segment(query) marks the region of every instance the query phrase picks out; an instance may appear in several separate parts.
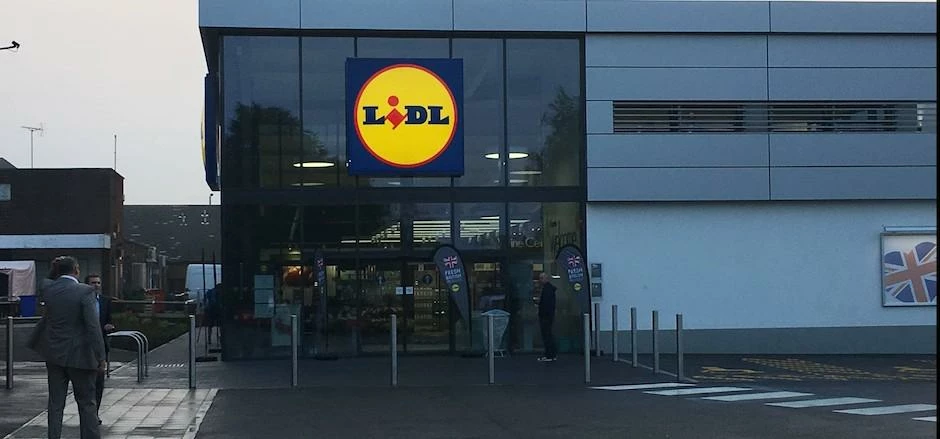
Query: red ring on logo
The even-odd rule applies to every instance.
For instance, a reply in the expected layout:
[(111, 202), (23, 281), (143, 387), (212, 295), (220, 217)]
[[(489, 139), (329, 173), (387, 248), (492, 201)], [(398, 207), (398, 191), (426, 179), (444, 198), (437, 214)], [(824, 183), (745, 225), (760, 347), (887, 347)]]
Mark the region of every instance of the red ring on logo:
[[(354, 104), (354, 126), (358, 139), (372, 157), (391, 167), (408, 169), (422, 166), (435, 160), (442, 154), (448, 150), (455, 135), (458, 121), (456, 100), (451, 89), (448, 85), (439, 75), (427, 68), (416, 64), (405, 63), (403, 64), (396, 64), (384, 67), (369, 77), (360, 88)], [(364, 139), (360, 130), (359, 110), (362, 94), (374, 79), (383, 73), (389, 70), (404, 67), (409, 67), (417, 69), (427, 73), (437, 80), (444, 88), (447, 91), (454, 109), (452, 128), (449, 136), (443, 148), (433, 156), (426, 160), (416, 164), (408, 165), (399, 164), (388, 161), (375, 152)]]

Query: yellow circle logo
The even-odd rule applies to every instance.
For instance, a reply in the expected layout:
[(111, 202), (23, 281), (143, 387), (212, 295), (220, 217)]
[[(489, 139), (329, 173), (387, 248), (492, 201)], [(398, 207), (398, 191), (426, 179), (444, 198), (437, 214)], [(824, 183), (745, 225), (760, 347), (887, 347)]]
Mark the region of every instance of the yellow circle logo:
[(582, 285), (579, 283), (575, 283), (573, 286), (574, 290), (576, 291), (580, 291), (582, 289)]
[(455, 134), (458, 120), (456, 99), (444, 80), (427, 68), (413, 64), (395, 64), (382, 69), (371, 76), (364, 84), (356, 97), (354, 121), (356, 132), (361, 142), (373, 157), (390, 166), (402, 168), (415, 168), (431, 162), (443, 153), (450, 144)]
[(460, 285), (456, 283), (455, 283), (451, 285), (451, 291), (455, 293), (460, 291)]

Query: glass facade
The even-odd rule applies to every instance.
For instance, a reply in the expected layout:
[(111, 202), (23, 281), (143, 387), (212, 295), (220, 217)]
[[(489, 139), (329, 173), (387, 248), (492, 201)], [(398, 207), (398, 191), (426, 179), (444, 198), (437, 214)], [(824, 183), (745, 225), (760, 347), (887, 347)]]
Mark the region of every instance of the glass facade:
[[(289, 356), (289, 316), (296, 313), (302, 323), (301, 355), (332, 354), (346, 356), (388, 351), (389, 315), (399, 315), (399, 341), (402, 352), (465, 352), (482, 350), (482, 312), (501, 308), (512, 313), (505, 343), (514, 351), (533, 351), (542, 348), (532, 296), (534, 283), (542, 271), (560, 275), (552, 260), (562, 244), (584, 245), (584, 141), (582, 40), (566, 38), (448, 38), (320, 36), (240, 36), (222, 36), (220, 71), (224, 115), (222, 143), (223, 301), (225, 308), (223, 354), (224, 359), (267, 358)], [(459, 177), (350, 177), (345, 169), (345, 60), (349, 58), (458, 58), (464, 61), (464, 175)], [(471, 320), (461, 320), (430, 256), (439, 244), (452, 244), (462, 251), (469, 277)], [(564, 279), (554, 279), (559, 292), (555, 331), (562, 352), (580, 348), (579, 310)], [(326, 260), (326, 285), (316, 285), (313, 260), (319, 250)]]

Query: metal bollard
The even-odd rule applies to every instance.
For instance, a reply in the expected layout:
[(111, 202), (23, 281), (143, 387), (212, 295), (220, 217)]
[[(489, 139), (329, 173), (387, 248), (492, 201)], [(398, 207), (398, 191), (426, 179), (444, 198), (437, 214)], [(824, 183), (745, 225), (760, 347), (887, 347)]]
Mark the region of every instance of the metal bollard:
[(195, 336), (196, 332), (195, 319), (195, 315), (189, 314), (189, 330), (190, 328), (189, 337), (188, 357), (189, 369), (189, 389), (196, 389), (195, 360), (195, 343), (196, 345)]
[(632, 366), (637, 368), (638, 364), (638, 359), (637, 336), (637, 310), (635, 307), (631, 307), (631, 327), (630, 331), (631, 339)]
[(683, 326), (683, 316), (681, 313), (676, 315), (676, 332), (677, 354), (677, 381), (681, 382), (685, 379), (684, 374), (684, 352), (682, 336)]
[(659, 325), (659, 315), (657, 310), (652, 310), (652, 341), (653, 363), (653, 369), (654, 373), (659, 373), (660, 369), (659, 364), (660, 357), (659, 356), (658, 335)]
[(600, 333), (600, 328), (599, 330), (600, 322), (600, 304), (595, 302), (594, 307), (594, 338), (595, 356), (600, 357), (601, 355), (601, 349), (599, 337)]
[(6, 351), (7, 355), (6, 366), (6, 389), (13, 389), (14, 346), (14, 342), (13, 338), (14, 334), (14, 318), (8, 315), (6, 325)]
[(391, 316), (391, 326), (390, 341), (391, 345), (390, 349), (391, 357), (391, 386), (396, 387), (398, 383), (397, 338), (397, 316), (393, 313)]
[(297, 315), (293, 313), (290, 317), (291, 323), (291, 386), (295, 388), (298, 387), (298, 332)]
[(615, 304), (611, 306), (612, 312), (612, 347), (612, 361), (616, 363), (619, 359), (618, 334), (618, 318), (617, 314), (618, 310), (618, 305)]
[(591, 366), (590, 361), (590, 314), (586, 313), (583, 316), (584, 357), (584, 377), (585, 383), (590, 383), (591, 379), (591, 375), (590, 370)]
[(495, 384), (495, 354), (494, 343), (495, 339), (494, 334), (494, 315), (487, 315), (487, 331), (488, 351), (487, 353), (488, 357), (489, 379), (489, 384)]

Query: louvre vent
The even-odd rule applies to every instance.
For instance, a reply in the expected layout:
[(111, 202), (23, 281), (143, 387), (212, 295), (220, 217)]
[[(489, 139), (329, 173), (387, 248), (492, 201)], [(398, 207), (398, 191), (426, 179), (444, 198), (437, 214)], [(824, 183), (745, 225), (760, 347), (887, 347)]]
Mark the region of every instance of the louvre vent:
[(615, 133), (721, 132), (767, 133), (774, 132), (936, 132), (936, 102), (656, 102), (614, 101), (613, 106), (613, 128)]

